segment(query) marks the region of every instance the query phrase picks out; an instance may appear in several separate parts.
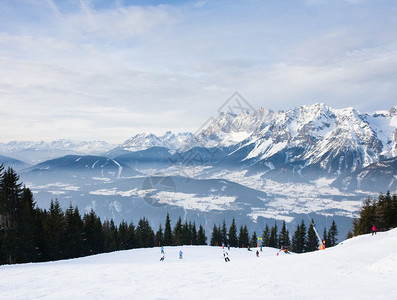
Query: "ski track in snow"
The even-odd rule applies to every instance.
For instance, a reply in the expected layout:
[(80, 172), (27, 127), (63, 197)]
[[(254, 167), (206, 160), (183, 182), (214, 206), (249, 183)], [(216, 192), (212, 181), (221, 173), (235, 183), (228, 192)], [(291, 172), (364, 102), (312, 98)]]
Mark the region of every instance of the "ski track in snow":
[(117, 165), (119, 169), (118, 168), (118, 173), (117, 178), (120, 178), (122, 171), (123, 167), (116, 161), (112, 159), (113, 162)]
[[(233, 248), (229, 251), (231, 262), (225, 263), (222, 258), (222, 247), (200, 246), (165, 247), (165, 261), (160, 263), (160, 248), (153, 248), (122, 251), (82, 258), (55, 262), (0, 266), (0, 299), (184, 299), (246, 299), (250, 298), (277, 299), (397, 299), (397, 229), (388, 232), (362, 236), (347, 240), (335, 247), (320, 251), (304, 254), (276, 255), (278, 249), (264, 248), (258, 259), (255, 255), (255, 250), (250, 252), (245, 249), (237, 249)], [(184, 258), (178, 259), (178, 250), (183, 250)]]

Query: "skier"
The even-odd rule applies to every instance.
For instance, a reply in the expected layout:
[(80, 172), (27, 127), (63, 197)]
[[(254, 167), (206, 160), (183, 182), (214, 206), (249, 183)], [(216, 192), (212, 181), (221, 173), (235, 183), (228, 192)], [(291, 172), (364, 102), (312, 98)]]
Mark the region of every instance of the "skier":
[(164, 254), (164, 249), (162, 245), (161, 248), (161, 254)]
[(163, 254), (162, 257), (161, 256), (160, 261), (164, 261), (165, 257)]
[(259, 251), (257, 249), (256, 254), (256, 256), (259, 257)]
[(183, 257), (183, 253), (181, 249), (179, 252), (179, 259), (182, 259)]
[(228, 251), (230, 251), (230, 244), (228, 244), (227, 249), (228, 247)]
[(260, 250), (262, 253), (262, 245), (260, 245)]
[(372, 228), (372, 235), (376, 234), (374, 235), (376, 235), (377, 231), (377, 229), (375, 225), (373, 225)]
[(289, 254), (290, 253), (287, 248), (288, 247), (281, 246), (281, 248), (277, 253), (277, 257), (282, 250), (285, 254)]
[(230, 260), (228, 256), (228, 252), (223, 251), (223, 254), (225, 262), (230, 262)]

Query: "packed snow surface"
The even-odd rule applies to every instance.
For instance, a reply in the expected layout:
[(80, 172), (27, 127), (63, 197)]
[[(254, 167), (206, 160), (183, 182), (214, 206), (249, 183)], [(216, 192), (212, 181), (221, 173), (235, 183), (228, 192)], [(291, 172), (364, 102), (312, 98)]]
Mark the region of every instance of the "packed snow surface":
[[(388, 232), (362, 236), (347, 240), (335, 247), (306, 254), (277, 254), (278, 250), (265, 247), (258, 258), (255, 254), (256, 250), (238, 249), (232, 248), (229, 252), (230, 262), (225, 262), (222, 258), (222, 248), (201, 246), (165, 247), (165, 260), (160, 262), (160, 248), (129, 250), (64, 261), (4, 266), (0, 266), (0, 299), (184, 299), (320, 299), (397, 299), (397, 229)], [(181, 249), (184, 254), (183, 259), (178, 259), (178, 254)]]

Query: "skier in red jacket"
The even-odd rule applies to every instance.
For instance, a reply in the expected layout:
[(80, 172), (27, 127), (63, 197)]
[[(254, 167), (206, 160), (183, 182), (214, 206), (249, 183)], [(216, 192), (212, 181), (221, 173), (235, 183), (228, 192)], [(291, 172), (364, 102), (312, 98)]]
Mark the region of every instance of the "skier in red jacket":
[(377, 229), (374, 224), (372, 227), (372, 235), (376, 234), (374, 235), (376, 235), (377, 231)]

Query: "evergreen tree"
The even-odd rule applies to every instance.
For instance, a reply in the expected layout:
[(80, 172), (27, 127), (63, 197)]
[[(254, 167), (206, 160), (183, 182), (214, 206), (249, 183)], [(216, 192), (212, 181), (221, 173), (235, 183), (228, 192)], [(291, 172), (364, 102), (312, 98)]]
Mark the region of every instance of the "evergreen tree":
[(122, 220), (118, 227), (118, 237), (119, 241), (118, 245), (118, 249), (121, 250), (131, 249), (131, 248), (128, 244), (127, 240), (128, 224), (126, 221)]
[(197, 237), (197, 244), (200, 245), (206, 245), (206, 242), (207, 238), (205, 234), (205, 232), (201, 224), (200, 223), (198, 232)]
[(63, 238), (64, 236), (65, 225), (66, 225), (64, 213), (60, 206), (60, 205), (57, 199), (55, 201), (51, 201), (49, 212), (47, 218), (44, 222), (44, 234), (46, 235), (47, 243), (48, 243), (50, 259), (55, 260), (61, 259), (63, 254), (62, 253), (64, 242)]
[[(358, 219), (355, 219), (353, 223), (353, 227), (354, 235), (356, 235), (365, 234), (370, 232), (372, 227), (375, 223), (376, 219), (375, 212), (375, 205), (372, 205), (372, 201), (369, 197), (364, 203), (360, 211), (360, 215)], [(379, 197), (383, 197), (381, 194)]]
[(286, 228), (286, 224), (284, 220), (283, 223), (281, 231), (279, 237), (279, 242), (278, 244), (280, 248), (282, 246), (288, 248), (290, 245), (289, 231)]
[(45, 234), (44, 225), (45, 220), (47, 220), (48, 216), (48, 211), (37, 208), (34, 211), (33, 230), (35, 250), (35, 256), (34, 261), (42, 262), (50, 260), (49, 248), (48, 241)]
[(233, 217), (232, 223), (229, 229), (228, 238), (228, 244), (232, 247), (238, 247), (237, 229), (235, 222), (235, 220)]
[(327, 247), (328, 245), (328, 237), (327, 232), (325, 226), (324, 228), (322, 242), (324, 243), (325, 240), (325, 245), (323, 245)]
[(253, 247), (257, 247), (257, 245), (258, 241), (256, 232), (254, 231), (252, 236), (251, 239), (250, 246)]
[(182, 227), (182, 245), (189, 245), (191, 240), (191, 231), (190, 233), (191, 225), (190, 228), (187, 222), (186, 220)]
[(83, 251), (82, 246), (83, 243), (82, 238), (83, 223), (79, 211), (77, 207), (75, 208), (70, 204), (69, 208), (65, 211), (65, 228), (63, 233), (62, 254), (62, 258), (76, 258), (81, 256)]
[(328, 243), (328, 247), (332, 247), (336, 245), (337, 243), (337, 238), (338, 232), (336, 224), (334, 220), (333, 221), (330, 228), (328, 232), (328, 240), (327, 238)]
[(164, 234), (164, 246), (169, 246), (173, 244), (172, 236), (171, 223), (170, 218), (168, 213), (167, 213), (165, 225)]
[(265, 230), (263, 231), (262, 238), (262, 243), (264, 247), (269, 247), (270, 235), (270, 230), (267, 224), (266, 223)]
[(304, 222), (304, 220), (302, 220), (301, 224), (297, 226), (297, 228), (293, 236), (292, 241), (292, 250), (297, 253), (302, 253), (305, 251), (306, 245), (306, 226)]
[(164, 236), (161, 224), (160, 223), (158, 231), (156, 232), (154, 240), (155, 240), (155, 245), (160, 247), (161, 246), (163, 245), (164, 237)]
[(85, 214), (83, 220), (83, 250), (86, 255), (97, 254), (103, 252), (104, 240), (104, 236), (103, 232), (102, 223), (99, 217), (95, 213), (92, 208), (91, 211)]
[(17, 204), (16, 223), (16, 261), (19, 263), (24, 263), (33, 261), (36, 256), (36, 251), (34, 235), (34, 208), (35, 204), (33, 200), (33, 195), (29, 188), (24, 187), (20, 198)]
[(3, 255), (2, 261), (9, 264), (17, 262), (16, 260), (17, 252), (17, 239), (16, 216), (22, 191), (19, 181), (19, 176), (14, 172), (12, 168), (8, 168), (7, 170), (2, 172), (0, 180), (0, 215), (3, 215), (5, 225), (1, 237), (1, 243)]
[(154, 233), (152, 229), (149, 224), (148, 220), (144, 217), (139, 220), (138, 225), (136, 229), (136, 235), (139, 247), (143, 248), (152, 247), (154, 246)]
[(271, 228), (270, 232), (269, 243), (269, 247), (278, 248), (279, 248), (278, 237), (278, 228), (276, 223), (275, 221), (275, 225)]
[(210, 245), (213, 246), (219, 246), (220, 237), (220, 233), (217, 226), (214, 224), (212, 233), (211, 238)]
[(228, 244), (228, 239), (227, 235), (228, 235), (227, 231), (226, 224), (225, 220), (223, 220), (222, 229), (221, 227), (220, 236), (220, 240), (221, 244), (226, 245)]
[(138, 246), (138, 242), (136, 236), (136, 232), (134, 224), (131, 222), (128, 226), (125, 238), (125, 244), (127, 249), (131, 249), (139, 247)]
[(190, 221), (189, 224), (189, 235), (190, 233), (189, 241), (191, 245), (197, 245), (198, 243), (197, 239), (198, 239), (197, 235), (197, 231), (195, 222), (193, 222), (193, 225)]
[(393, 219), (392, 198), (390, 194), (390, 191), (387, 191), (386, 195), (380, 194), (377, 201), (374, 206), (375, 208), (375, 223), (377, 224), (378, 230), (383, 230), (381, 231), (389, 230), (393, 222), (392, 217)]
[(183, 243), (182, 223), (182, 222), (181, 218), (180, 216), (177, 222), (174, 227), (173, 234), (173, 238), (172, 238), (174, 243), (172, 244), (177, 245), (182, 245)]
[(247, 247), (249, 246), (249, 242), (250, 240), (248, 231), (246, 226), (245, 224), (243, 228), (243, 226), (240, 227), (239, 240), (239, 247), (243, 247), (241, 248)]
[(393, 228), (397, 227), (397, 195), (395, 194), (393, 194), (391, 203), (392, 202), (391, 206), (392, 214), (392, 222), (390, 227)]
[(311, 252), (317, 250), (319, 245), (318, 243), (318, 239), (316, 235), (313, 222), (315, 221), (312, 219), (307, 232), (307, 241), (305, 247), (306, 252)]

